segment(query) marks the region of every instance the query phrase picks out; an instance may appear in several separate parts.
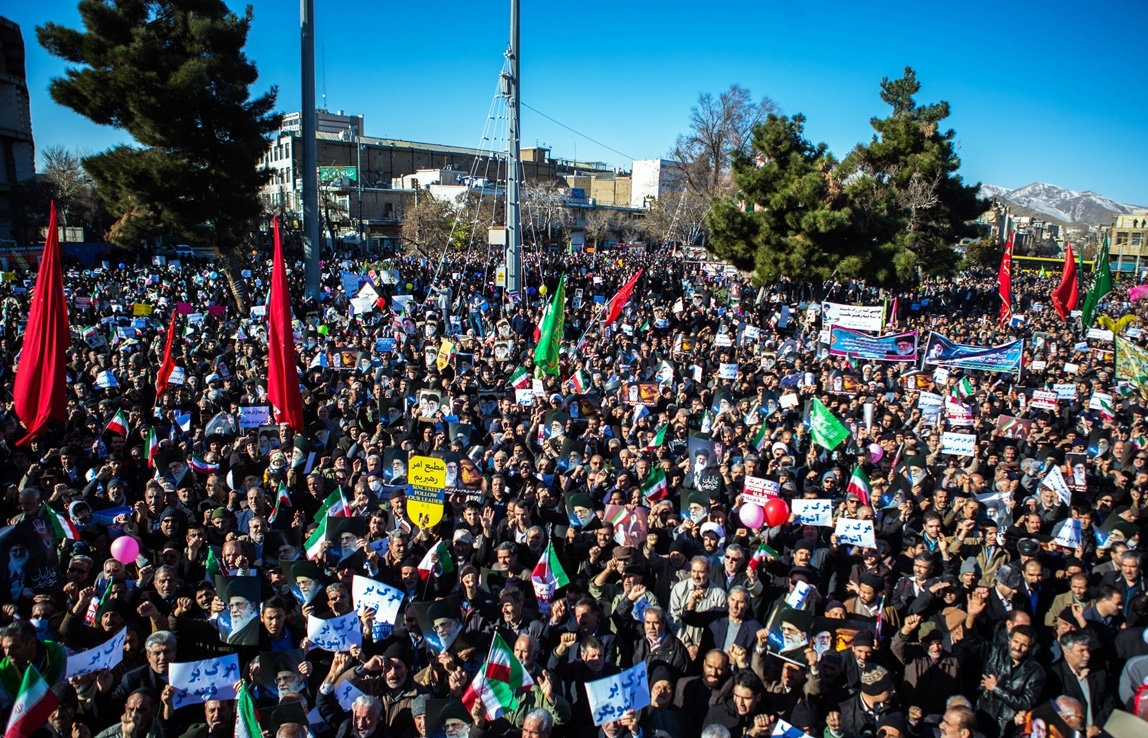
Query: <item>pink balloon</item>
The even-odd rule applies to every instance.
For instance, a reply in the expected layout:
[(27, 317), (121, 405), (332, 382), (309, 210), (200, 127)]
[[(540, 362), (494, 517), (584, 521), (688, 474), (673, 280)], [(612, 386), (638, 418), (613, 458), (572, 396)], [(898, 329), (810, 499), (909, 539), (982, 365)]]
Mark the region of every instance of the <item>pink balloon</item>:
[(868, 450), (872, 461), (872, 463), (878, 463), (883, 458), (884, 452), (882, 447), (876, 443), (873, 443), (868, 446)]
[(789, 508), (785, 500), (778, 498), (770, 498), (764, 507), (765, 521), (770, 527), (775, 527), (783, 524), (788, 520), (790, 512)]
[(761, 527), (765, 520), (765, 512), (762, 507), (754, 503), (749, 502), (742, 505), (739, 512), (740, 519), (748, 528), (755, 529)]
[(113, 541), (110, 548), (112, 556), (118, 561), (124, 564), (128, 564), (134, 562), (139, 553), (139, 544), (136, 539), (127, 535), (118, 537)]

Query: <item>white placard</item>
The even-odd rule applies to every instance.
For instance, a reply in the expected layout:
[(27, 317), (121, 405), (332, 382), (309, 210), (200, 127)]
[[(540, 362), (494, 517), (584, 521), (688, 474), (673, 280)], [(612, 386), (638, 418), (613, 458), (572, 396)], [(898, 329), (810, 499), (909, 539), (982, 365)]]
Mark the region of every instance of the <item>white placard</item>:
[(742, 338), (744, 342), (754, 342), (759, 340), (761, 332), (760, 328), (750, 325), (746, 325), (743, 330)]
[(922, 391), (919, 396), (917, 406), (922, 412), (922, 416), (927, 418), (931, 417), (935, 418), (940, 416), (944, 403), (944, 398), (942, 395), (926, 391)]
[(803, 525), (827, 527), (832, 527), (832, 501), (827, 499), (794, 499), (791, 504), (791, 511), (796, 517), (796, 522)]
[(781, 408), (786, 409), (794, 408), (798, 406), (799, 402), (798, 396), (793, 393), (785, 393), (780, 396), (778, 401)]
[(757, 477), (749, 476), (744, 477), (743, 498), (744, 502), (749, 502), (763, 506), (770, 498), (779, 497), (780, 491), (779, 483), (775, 481)]
[(251, 306), (250, 311), (250, 317), (254, 319), (264, 318), (267, 314), (267, 305), (257, 305), (255, 306)]
[(823, 302), (821, 306), (823, 325), (828, 326), (836, 325), (855, 330), (880, 332), (884, 324), (884, 306), (860, 306)]
[(104, 644), (68, 657), (66, 677), (80, 676), (114, 668), (122, 661), (127, 628), (124, 628)]
[(1079, 365), (1075, 363), (1070, 362), (1066, 362), (1063, 368), (1066, 373), (1070, 374), (1074, 374), (1078, 373), (1079, 369)]
[(237, 654), (231, 654), (222, 657), (192, 662), (169, 664), (168, 682), (176, 690), (172, 707), (177, 710), (186, 705), (200, 704), (210, 700), (230, 700), (236, 697), (234, 686), (241, 677)]
[(348, 679), (346, 679), (333, 688), (332, 692), (340, 706), (349, 713), (351, 711), (354, 700), (365, 694)]
[(351, 315), (362, 315), (370, 313), (374, 310), (377, 304), (377, 298), (372, 298), (368, 296), (355, 296), (348, 301), (351, 308)]
[(637, 712), (650, 704), (650, 697), (646, 662), (643, 661), (637, 665), (619, 674), (584, 683), (594, 726), (618, 720), (627, 712)]
[(332, 652), (349, 651), (352, 646), (362, 646), (362, 633), (357, 613), (352, 612), (344, 616), (325, 620), (309, 615), (307, 623), (307, 638), (313, 643), (316, 648)]
[(533, 407), (535, 395), (533, 389), (516, 389), (515, 392), (517, 405), (527, 407)]
[(796, 610), (803, 610), (809, 596), (813, 589), (812, 585), (800, 580), (794, 584), (794, 589), (789, 593), (785, 599), (785, 603), (790, 607)]
[(730, 335), (725, 333), (720, 333), (715, 336), (714, 341), (715, 347), (732, 347), (732, 339)]
[(537, 398), (545, 400), (546, 395), (545, 385), (542, 380), (536, 378), (531, 380), (531, 390)]
[(1061, 524), (1055, 538), (1056, 545), (1066, 547), (1071, 549), (1075, 549), (1081, 547), (1081, 525), (1080, 521), (1069, 518), (1064, 520)]
[(942, 454), (958, 456), (975, 456), (977, 439), (976, 435), (953, 432), (946, 432), (942, 434)]
[(727, 379), (731, 380), (736, 379), (739, 364), (735, 363), (721, 363), (719, 366), (719, 370), (718, 375), (720, 379)]
[(1031, 406), (1040, 409), (1056, 410), (1059, 397), (1057, 392), (1052, 392), (1040, 390), (1034, 390)]
[(938, 384), (944, 384), (948, 381), (950, 374), (949, 369), (945, 367), (938, 367), (934, 370), (933, 377), (933, 381)]
[(835, 530), (835, 534), (839, 545), (854, 545), (871, 549), (876, 548), (876, 541), (873, 520), (859, 520), (842, 517), (838, 519)]
[(239, 409), (239, 427), (244, 430), (272, 424), (271, 410), (270, 406), (241, 406)]
[(1055, 491), (1063, 504), (1067, 506), (1071, 504), (1071, 493), (1063, 474), (1058, 466), (1053, 465), (1042, 480), (1039, 486), (1044, 487), (1046, 486)]
[(168, 380), (170, 384), (182, 386), (185, 384), (186, 380), (185, 368), (176, 365), (172, 370)]
[(361, 613), (363, 609), (370, 608), (375, 609), (375, 621), (395, 625), (397, 614), (405, 596), (400, 590), (367, 577), (355, 575), (352, 581), (352, 596), (355, 608)]
[(1091, 339), (1109, 342), (1114, 341), (1114, 333), (1110, 330), (1098, 328), (1090, 328), (1086, 334), (1086, 338)]
[(1094, 392), (1090, 398), (1089, 405), (1089, 410), (1097, 410), (1110, 413), (1114, 407), (1114, 402), (1113, 395), (1109, 393), (1098, 392)]
[(1069, 383), (1063, 384), (1053, 384), (1053, 390), (1059, 399), (1072, 400), (1076, 398), (1076, 388), (1075, 384)]

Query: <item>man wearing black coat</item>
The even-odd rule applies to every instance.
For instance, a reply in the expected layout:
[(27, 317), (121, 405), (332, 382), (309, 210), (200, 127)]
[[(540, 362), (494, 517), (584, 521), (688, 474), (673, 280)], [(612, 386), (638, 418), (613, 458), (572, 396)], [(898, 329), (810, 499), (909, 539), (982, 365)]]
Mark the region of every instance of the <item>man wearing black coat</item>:
[(1078, 700), (1085, 708), (1086, 725), (1103, 725), (1116, 706), (1112, 693), (1108, 686), (1108, 678), (1104, 669), (1091, 667), (1090, 636), (1086, 631), (1071, 631), (1058, 638), (1063, 657), (1049, 667), (1045, 697), (1052, 700), (1062, 695)]

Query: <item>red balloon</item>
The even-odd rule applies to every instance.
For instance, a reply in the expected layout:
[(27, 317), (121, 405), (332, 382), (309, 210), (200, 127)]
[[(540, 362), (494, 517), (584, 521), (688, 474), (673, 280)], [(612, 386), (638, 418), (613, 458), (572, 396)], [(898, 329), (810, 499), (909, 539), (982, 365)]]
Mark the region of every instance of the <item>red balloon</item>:
[(790, 512), (788, 505), (782, 498), (772, 498), (764, 504), (765, 520), (766, 524), (771, 527), (775, 527), (783, 524), (788, 520)]

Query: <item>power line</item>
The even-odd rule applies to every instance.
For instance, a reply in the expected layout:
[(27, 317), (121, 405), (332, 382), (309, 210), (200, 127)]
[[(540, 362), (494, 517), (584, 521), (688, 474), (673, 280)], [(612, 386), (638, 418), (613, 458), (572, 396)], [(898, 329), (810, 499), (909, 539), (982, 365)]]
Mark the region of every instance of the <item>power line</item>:
[(634, 157), (630, 156), (588, 136), (553, 118), (523, 102), (519, 102), (521, 106), (530, 110), (536, 113), (550, 121), (593, 143), (621, 156), (629, 160), (633, 161)]

